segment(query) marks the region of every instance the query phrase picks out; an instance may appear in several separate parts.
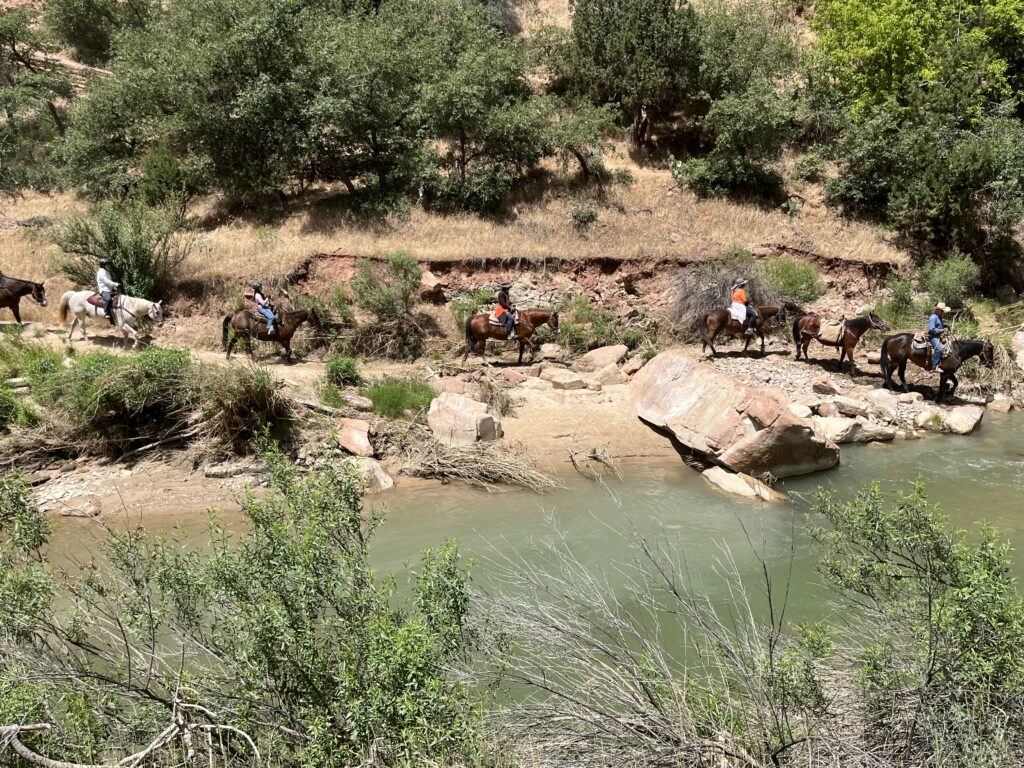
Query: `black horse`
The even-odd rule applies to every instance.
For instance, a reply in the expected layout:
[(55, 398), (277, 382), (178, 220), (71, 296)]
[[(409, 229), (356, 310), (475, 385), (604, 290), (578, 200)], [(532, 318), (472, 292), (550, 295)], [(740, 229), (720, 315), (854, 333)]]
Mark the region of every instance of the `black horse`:
[(10, 308), (17, 323), (22, 324), (19, 305), (22, 296), (29, 295), (41, 306), (47, 306), (44, 284), (10, 277), (0, 274), (0, 308)]
[[(886, 388), (894, 389), (895, 385), (892, 379), (893, 366), (897, 367), (904, 392), (908, 391), (905, 375), (908, 360), (927, 371), (934, 349), (929, 345), (924, 352), (916, 351), (911, 347), (915, 333), (900, 333), (885, 338), (881, 348), (881, 357), (880, 364)], [(941, 403), (945, 396), (945, 388), (947, 381), (951, 381), (953, 385), (948, 394), (951, 398), (959, 384), (955, 373), (967, 359), (977, 356), (982, 364), (990, 368), (994, 365), (994, 348), (991, 342), (986, 340), (969, 340), (967, 341), (953, 341), (950, 346), (950, 354), (939, 363), (940, 379), (936, 402)]]

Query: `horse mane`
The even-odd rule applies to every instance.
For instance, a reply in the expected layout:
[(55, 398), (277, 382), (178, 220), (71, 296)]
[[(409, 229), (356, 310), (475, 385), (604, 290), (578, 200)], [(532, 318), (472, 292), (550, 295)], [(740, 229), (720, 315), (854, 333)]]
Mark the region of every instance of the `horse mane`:
[(859, 330), (867, 330), (872, 324), (870, 316), (865, 315), (846, 320), (847, 326), (855, 328)]
[(986, 341), (979, 339), (974, 339), (962, 341), (958, 340), (954, 342), (957, 355), (960, 356), (960, 352), (966, 352), (968, 357), (979, 355), (983, 351)]

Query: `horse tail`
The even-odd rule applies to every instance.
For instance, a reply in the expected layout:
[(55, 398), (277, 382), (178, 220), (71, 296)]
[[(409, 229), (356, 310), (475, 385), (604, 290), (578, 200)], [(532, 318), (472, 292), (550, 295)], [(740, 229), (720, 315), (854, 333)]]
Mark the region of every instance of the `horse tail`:
[(803, 318), (803, 315), (796, 317), (792, 326), (792, 336), (795, 344), (798, 348), (801, 343), (801, 334), (800, 323)]
[(889, 337), (887, 337), (883, 340), (880, 352), (880, 365), (884, 383), (888, 382), (890, 374), (889, 365), (889, 356), (887, 348), (888, 347)]
[(465, 324), (465, 331), (466, 341), (469, 352), (476, 353), (476, 344), (475, 337), (472, 331), (472, 324), (473, 316), (471, 315), (467, 317)]
[(228, 340), (230, 325), (232, 319), (232, 315), (227, 315), (223, 318), (222, 325), (222, 348), (226, 349), (228, 344)]
[(62, 326), (67, 323), (69, 315), (69, 306), (71, 291), (63, 293), (59, 307), (59, 324)]

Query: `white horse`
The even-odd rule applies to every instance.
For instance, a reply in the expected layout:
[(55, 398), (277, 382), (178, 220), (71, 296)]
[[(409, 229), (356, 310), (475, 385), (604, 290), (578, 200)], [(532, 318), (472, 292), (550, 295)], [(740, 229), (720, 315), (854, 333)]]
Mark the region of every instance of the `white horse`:
[[(153, 302), (140, 298), (127, 296), (122, 294), (117, 307), (111, 310), (116, 326), (120, 329), (124, 337), (124, 346), (127, 346), (129, 335), (134, 341), (133, 348), (138, 347), (140, 333), (130, 324), (139, 320), (150, 320), (158, 326), (163, 326), (162, 302)], [(68, 291), (63, 294), (60, 304), (59, 321), (62, 326), (67, 323), (69, 315), (75, 315), (68, 332), (68, 338), (71, 342), (75, 325), (81, 324), (83, 339), (88, 339), (85, 321), (87, 316), (105, 319), (102, 306), (97, 307), (87, 300), (94, 295), (94, 291)]]

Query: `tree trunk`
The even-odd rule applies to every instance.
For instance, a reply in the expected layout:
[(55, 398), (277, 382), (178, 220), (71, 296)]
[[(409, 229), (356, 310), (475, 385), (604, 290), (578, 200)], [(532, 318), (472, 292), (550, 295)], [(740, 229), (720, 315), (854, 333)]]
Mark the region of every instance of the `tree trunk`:
[(642, 146), (646, 140), (649, 129), (649, 120), (646, 106), (642, 105), (638, 105), (634, 112), (634, 117), (631, 129), (631, 142), (638, 147)]

